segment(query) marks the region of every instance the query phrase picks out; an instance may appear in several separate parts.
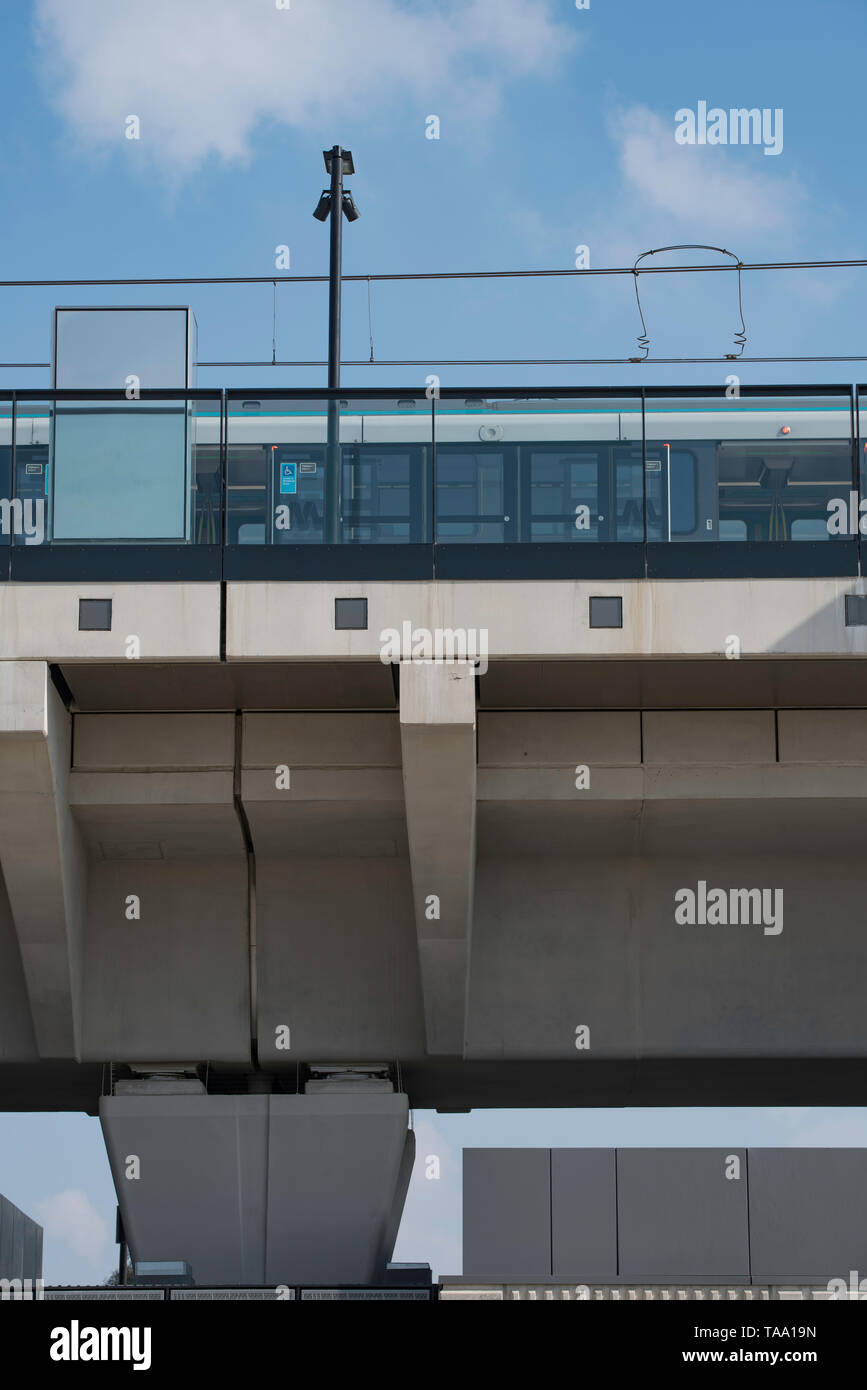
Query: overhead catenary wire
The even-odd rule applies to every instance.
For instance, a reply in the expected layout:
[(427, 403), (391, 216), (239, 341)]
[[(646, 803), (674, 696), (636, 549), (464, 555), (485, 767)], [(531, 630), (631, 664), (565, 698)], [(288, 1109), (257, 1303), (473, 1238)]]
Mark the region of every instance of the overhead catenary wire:
[[(328, 283), (328, 275), (165, 277), (132, 278), (126, 277), (106, 278), (0, 279), (0, 288), (135, 286), (266, 284), (281, 283)], [(623, 267), (568, 267), (549, 269), (422, 272), (388, 272), (376, 274), (343, 274), (340, 279), (345, 283), (362, 282), (415, 281), (507, 278), (586, 277), (610, 275), (636, 275), (635, 265)], [(867, 267), (867, 258), (740, 263), (741, 271), (771, 271), (861, 268)], [(708, 264), (643, 267), (636, 273), (643, 275), (690, 273), (731, 273), (737, 271), (738, 265)]]
[(740, 327), (734, 334), (734, 345), (738, 352), (726, 354), (726, 360), (738, 360), (742, 358), (747, 339), (747, 331), (743, 313), (742, 280), (743, 262), (732, 252), (726, 249), (707, 244), (694, 244), (675, 244), (653, 249), (639, 255), (634, 262), (633, 269), (635, 295), (642, 331), (637, 340), (639, 348), (643, 351), (644, 357), (635, 361), (648, 359), (650, 349), (650, 340), (640, 298), (638, 283), (639, 275), (644, 272), (638, 270), (639, 262), (649, 257), (672, 251), (689, 250), (712, 250), (734, 262), (734, 266), (723, 268), (735, 269), (737, 273), (737, 287)]
[[(380, 359), (372, 364), (365, 359), (343, 360), (340, 365), (348, 367), (362, 366), (409, 367), (442, 366), (571, 366), (604, 366), (635, 365), (635, 358), (583, 359), (553, 358), (549, 359), (440, 359), (433, 357), (426, 359)], [(740, 357), (737, 361), (756, 364), (789, 363), (839, 363), (867, 361), (867, 354), (848, 355), (796, 356), (771, 355)], [(645, 358), (640, 361), (655, 365), (690, 365), (727, 364), (732, 360), (729, 356), (711, 357), (683, 357)], [(200, 367), (255, 367), (272, 365), (267, 362), (245, 361), (206, 362), (199, 362)], [(289, 367), (310, 367), (327, 366), (327, 361), (285, 360), (274, 365)]]
[[(394, 272), (342, 275), (343, 283), (366, 282), (368, 287), (368, 312), (371, 353), (369, 359), (343, 359), (340, 366), (412, 367), (555, 366), (709, 365), (730, 363), (773, 364), (845, 363), (867, 361), (867, 354), (810, 355), (714, 356), (695, 357), (553, 358), (471, 358), (455, 359), (435, 358), (374, 360), (370, 292), (371, 282), (442, 281), (446, 280), (547, 278), (569, 276), (630, 275), (636, 285), (638, 275), (734, 272), (738, 275), (738, 298), (742, 327), (741, 271), (768, 271), (854, 269), (867, 267), (867, 258), (841, 258), (779, 262), (742, 262), (733, 257), (733, 262), (699, 265), (648, 266), (560, 268), (548, 269), (423, 272)], [(65, 278), (0, 280), (0, 288), (21, 288), (202, 285), (272, 284), (274, 295), (274, 317), (271, 361), (248, 359), (199, 361), (200, 368), (327, 367), (326, 359), (276, 359), (276, 288), (279, 283), (329, 283), (328, 275), (261, 276)], [(0, 362), (0, 369), (42, 369), (51, 366), (46, 362)], [(679, 246), (659, 249), (687, 249)]]
[[(371, 363), (368, 359), (341, 359), (341, 367), (411, 367), (450, 366), (463, 367), (506, 366), (610, 366), (653, 365), (704, 365), (731, 364), (731, 356), (711, 357), (683, 357), (611, 358), (490, 359), (441, 359), (434, 357), (423, 359), (380, 359)], [(736, 358), (739, 363), (764, 364), (807, 364), (867, 362), (867, 354), (844, 354), (840, 355), (805, 355), (799, 356), (767, 355)], [(302, 368), (327, 366), (327, 360), (267, 360), (236, 359), (221, 361), (198, 361), (199, 368), (254, 368), (279, 367)], [(0, 369), (49, 368), (49, 362), (0, 362)]]
[[(451, 366), (466, 367), (503, 366), (595, 366), (664, 365), (694, 365), (729, 364), (733, 360), (730, 356), (712, 357), (680, 357), (633, 358), (597, 358), (575, 359), (562, 358), (536, 359), (503, 358), (441, 359), (434, 357), (423, 359), (380, 359), (372, 362), (367, 359), (341, 359), (341, 367), (408, 367)], [(766, 364), (793, 364), (867, 362), (867, 354), (807, 355), (798, 356), (768, 355), (736, 358), (739, 363)], [(328, 365), (326, 359), (310, 360), (270, 360), (235, 359), (222, 361), (198, 361), (199, 368), (233, 368), (288, 367), (293, 368), (324, 367)], [(0, 369), (49, 368), (49, 362), (0, 362)]]

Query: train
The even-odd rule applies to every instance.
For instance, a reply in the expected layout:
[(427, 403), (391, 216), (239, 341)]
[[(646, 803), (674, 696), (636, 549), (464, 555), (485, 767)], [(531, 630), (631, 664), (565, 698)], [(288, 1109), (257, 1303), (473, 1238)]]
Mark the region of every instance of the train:
[[(828, 515), (835, 503), (860, 490), (862, 452), (851, 394), (695, 400), (692, 396), (604, 400), (504, 398), (344, 400), (339, 403), (339, 489), (325, 487), (329, 468), (327, 401), (230, 396), (224, 413), (220, 399), (95, 403), (91, 401), (18, 402), (13, 482), (10, 407), (0, 407), (0, 466), (17, 498), (45, 498), (50, 540), (167, 540), (217, 544), (223, 539), (222, 506), (226, 508), (225, 541), (230, 545), (402, 544), (428, 542), (481, 544), (718, 541), (834, 541)], [(62, 521), (74, 516), (74, 535)]]

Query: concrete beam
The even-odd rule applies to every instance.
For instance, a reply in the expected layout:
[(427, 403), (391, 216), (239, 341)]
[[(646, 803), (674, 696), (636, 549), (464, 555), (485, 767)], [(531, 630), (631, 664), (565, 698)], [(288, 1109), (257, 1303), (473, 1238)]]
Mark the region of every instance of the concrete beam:
[[(388, 629), (401, 633), (408, 618), (414, 628), (484, 634), (490, 662), (602, 658), (619, 660), (652, 657), (864, 656), (867, 652), (867, 627), (845, 626), (845, 595), (865, 593), (867, 580), (851, 578), (700, 580), (563, 580), (503, 581), (267, 581), (227, 583), (227, 653), (230, 661), (380, 661)], [(335, 630), (335, 600), (340, 597), (368, 599), (368, 622), (365, 630)], [(590, 628), (590, 599), (597, 596), (622, 598), (622, 628)]]
[(71, 720), (51, 682), (45, 662), (0, 662), (0, 860), (17, 937), (39, 1055), (45, 1058), (79, 1058), (81, 938), (86, 888), (86, 857), (80, 833), (70, 811), (68, 790)]
[[(185, 1060), (244, 1063), (249, 1059), (250, 1021), (249, 953), (250, 941), (246, 848), (233, 800), (235, 715), (206, 713), (92, 714), (74, 716), (74, 764), (69, 779), (69, 800), (89, 858), (86, 924), (82, 936), (83, 961), (81, 1055), (84, 1061), (106, 1058), (127, 1062)], [(131, 895), (137, 900), (134, 915), (125, 913)]]
[(401, 665), (400, 712), (405, 805), (428, 1054), (463, 1055), (465, 1040), (476, 850), (476, 724), (474, 667), (466, 664), (427, 664), (405, 663)]
[[(340, 712), (248, 713), (244, 715), (242, 782), (242, 795), (254, 833), (257, 854), (271, 852), (268, 829), (279, 820), (280, 834), (294, 836), (290, 843), (296, 844), (291, 807), (316, 803), (344, 803), (352, 807), (352, 817), (356, 822), (379, 806), (394, 806), (402, 812), (401, 748), (399, 722), (396, 712)], [(333, 853), (333, 838), (323, 842), (319, 852)], [(275, 774), (282, 767), (288, 774), (278, 787)]]
[[(220, 659), (220, 585), (215, 583), (122, 583), (108, 582), (43, 585), (21, 583), (0, 585), (0, 660), (25, 660), (122, 662), (136, 668), (140, 662), (175, 661), (185, 663)], [(91, 598), (112, 600), (111, 628), (107, 631), (79, 630), (79, 600)], [(128, 639), (137, 638), (136, 648)]]
[[(424, 1037), (404, 799), (399, 714), (384, 712), (253, 712), (244, 715), (242, 795), (256, 854), (256, 990), (259, 1063), (270, 1069), (295, 1071), (299, 1056), (324, 1061), (424, 1055)], [(277, 1030), (291, 1026), (291, 1050), (285, 1048)]]

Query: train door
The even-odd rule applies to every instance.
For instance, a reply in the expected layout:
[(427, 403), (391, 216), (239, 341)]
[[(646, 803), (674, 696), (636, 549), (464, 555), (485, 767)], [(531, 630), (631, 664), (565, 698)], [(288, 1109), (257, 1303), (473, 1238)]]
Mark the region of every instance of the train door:
[(643, 539), (643, 501), (641, 449), (633, 443), (582, 443), (578, 444), (528, 444), (521, 447), (521, 538), (527, 541), (574, 541), (599, 542)]
[(680, 442), (673, 444), (648, 440), (646, 447), (645, 490), (647, 537), (649, 542), (712, 539), (715, 531), (714, 461), (712, 449), (708, 450), (704, 468), (705, 488), (700, 487), (699, 460), (695, 449)]
[(387, 543), (392, 542), (419, 543), (425, 539), (427, 506), (427, 449), (421, 446), (383, 445), (362, 445), (343, 448), (342, 512), (342, 537), (345, 542)]
[(512, 542), (518, 539), (517, 514), (517, 448), (494, 445), (469, 446), (464, 444), (443, 444), (436, 447), (436, 539), (440, 542), (494, 543)]

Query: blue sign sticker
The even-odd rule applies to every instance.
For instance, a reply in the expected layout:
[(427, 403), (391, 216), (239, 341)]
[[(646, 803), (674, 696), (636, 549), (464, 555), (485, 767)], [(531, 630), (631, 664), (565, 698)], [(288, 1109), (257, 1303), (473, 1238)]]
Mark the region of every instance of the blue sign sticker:
[(293, 462), (284, 462), (280, 464), (280, 494), (296, 494), (297, 490), (297, 465)]

